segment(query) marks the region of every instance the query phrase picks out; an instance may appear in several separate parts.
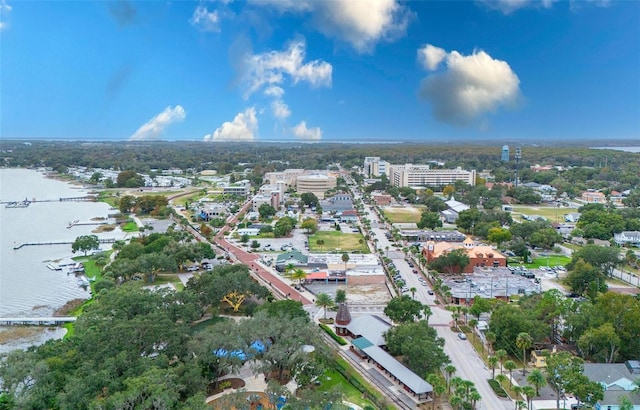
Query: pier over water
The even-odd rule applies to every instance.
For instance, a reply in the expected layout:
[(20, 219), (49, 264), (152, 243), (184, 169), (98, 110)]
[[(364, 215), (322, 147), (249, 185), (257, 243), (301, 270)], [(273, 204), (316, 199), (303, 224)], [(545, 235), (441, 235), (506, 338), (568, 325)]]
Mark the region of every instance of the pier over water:
[(67, 323), (75, 322), (78, 317), (68, 316), (62, 317), (0, 317), (0, 326), (5, 325), (33, 325), (42, 326), (59, 325)]

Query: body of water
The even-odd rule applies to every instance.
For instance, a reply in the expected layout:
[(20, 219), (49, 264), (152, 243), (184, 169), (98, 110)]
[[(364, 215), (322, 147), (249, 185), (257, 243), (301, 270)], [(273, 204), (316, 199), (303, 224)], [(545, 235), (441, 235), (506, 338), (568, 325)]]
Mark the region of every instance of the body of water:
[(640, 153), (640, 146), (629, 146), (627, 147), (592, 147), (592, 149), (602, 149), (615, 150), (628, 152), (635, 153)]
[[(89, 235), (97, 226), (75, 226), (67, 229), (68, 222), (76, 219), (82, 222), (90, 222), (93, 217), (107, 218), (109, 213), (114, 213), (107, 204), (96, 202), (34, 202), (25, 208), (6, 208), (4, 204), (0, 205), (0, 317), (50, 316), (58, 309), (70, 300), (79, 298), (86, 299), (91, 296), (87, 290), (78, 286), (77, 278), (72, 274), (47, 268), (47, 264), (62, 259), (80, 255), (71, 253), (71, 245), (26, 246), (14, 251), (14, 244), (32, 242), (71, 241), (81, 235)], [(79, 197), (89, 194), (86, 190), (68, 183), (48, 178), (41, 173), (34, 170), (18, 169), (0, 169), (0, 201), (5, 202), (10, 201), (56, 199), (63, 197)], [(125, 235), (119, 228), (111, 232), (99, 233), (98, 237), (122, 239)], [(102, 244), (100, 248), (105, 249), (111, 245)]]

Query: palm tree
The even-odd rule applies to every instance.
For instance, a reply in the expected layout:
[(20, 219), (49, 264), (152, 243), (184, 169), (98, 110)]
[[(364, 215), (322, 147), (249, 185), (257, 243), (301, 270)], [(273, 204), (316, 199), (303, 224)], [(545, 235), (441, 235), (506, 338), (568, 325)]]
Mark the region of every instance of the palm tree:
[(527, 378), (527, 382), (528, 382), (535, 387), (535, 392), (537, 397), (539, 394), (539, 389), (544, 386), (546, 385), (546, 379), (543, 373), (543, 372), (538, 369), (534, 369), (529, 375)]
[(426, 322), (428, 324), (429, 319), (430, 317), (433, 313), (429, 305), (423, 305), (422, 308), (422, 312)]
[(316, 244), (319, 246), (321, 251), (322, 251), (322, 247), (324, 246), (325, 242), (323, 239), (318, 239), (317, 241), (316, 239)]
[(456, 395), (454, 395), (450, 397), (450, 403), (453, 407), (455, 409), (461, 409), (463, 405), (464, 401), (463, 400), (460, 396)]
[(487, 359), (490, 366), (492, 370), (492, 379), (495, 379), (495, 369), (499, 361), (499, 360), (496, 356), (492, 355), (487, 358)]
[(388, 259), (388, 255), (390, 247), (388, 245), (386, 246), (385, 247), (386, 252), (386, 256)]
[(341, 257), (341, 259), (344, 263), (345, 269), (344, 267), (345, 273), (347, 270), (347, 263), (349, 262), (350, 258), (348, 253), (343, 253)]
[(284, 271), (285, 275), (289, 275), (295, 270), (295, 266), (293, 263), (289, 263), (285, 265), (285, 269)]
[(513, 386), (512, 385), (511, 389), (514, 395), (515, 403), (515, 410), (518, 410), (519, 407), (518, 406), (519, 397), (522, 391), (522, 387), (517, 385)]
[(346, 291), (343, 289), (338, 289), (337, 291), (336, 289), (335, 303), (338, 304), (342, 303), (346, 303)]
[(531, 408), (532, 401), (533, 397), (534, 397), (538, 395), (536, 391), (533, 387), (529, 386), (523, 386), (522, 389), (522, 393), (525, 397), (527, 401), (527, 409)]
[(307, 273), (303, 270), (299, 268), (295, 269), (294, 269), (291, 275), (291, 279), (296, 280), (298, 280), (300, 285), (302, 285), (302, 282), (306, 279)]
[(523, 364), (522, 372), (523, 376), (526, 372), (526, 350), (530, 348), (533, 344), (533, 338), (527, 332), (522, 332), (517, 335), (516, 342), (516, 346), (522, 350), (523, 354), (522, 358)]
[(440, 394), (444, 393), (445, 387), (440, 376), (435, 374), (431, 373), (426, 376), (426, 381), (432, 385), (433, 389), (433, 395), (432, 410), (435, 408), (436, 401)]
[(477, 402), (481, 400), (482, 397), (477, 390), (475, 390), (470, 393), (468, 398), (471, 403), (473, 409), (477, 408), (476, 407)]
[(510, 387), (511, 388), (513, 383), (512, 380), (512, 374), (513, 370), (517, 368), (517, 364), (512, 360), (507, 360), (506, 362), (505, 360), (504, 366), (507, 371), (509, 371), (509, 375)]
[(415, 294), (417, 290), (415, 287), (412, 287), (409, 289), (412, 295), (412, 299), (415, 299)]
[(495, 343), (496, 339), (496, 334), (490, 331), (485, 334), (485, 338), (487, 342), (489, 345), (489, 352), (492, 352), (493, 350), (493, 344)]
[(503, 349), (499, 349), (499, 350), (495, 352), (495, 356), (497, 357), (500, 362), (500, 372), (502, 375), (503, 371), (503, 359), (507, 356), (507, 352)]
[(327, 308), (333, 306), (334, 302), (330, 295), (326, 293), (319, 293), (316, 297), (316, 299), (315, 304), (320, 307), (324, 308), (324, 317), (325, 321), (327, 319), (326, 314)]
[(469, 321), (469, 325), (472, 329), (472, 332), (474, 343), (475, 341), (476, 334), (475, 330), (474, 330), (478, 323), (478, 320), (476, 319), (472, 319), (470, 320)]
[(451, 383), (451, 379), (456, 370), (455, 366), (448, 364), (444, 369), (446, 381), (447, 392), (449, 393), (450, 391)]

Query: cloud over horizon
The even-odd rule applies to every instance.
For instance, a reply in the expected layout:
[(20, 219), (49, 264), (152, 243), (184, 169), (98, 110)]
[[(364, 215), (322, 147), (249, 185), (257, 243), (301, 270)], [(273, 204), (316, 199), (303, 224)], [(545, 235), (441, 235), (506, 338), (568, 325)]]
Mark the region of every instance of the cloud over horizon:
[(141, 126), (134, 134), (129, 137), (129, 141), (152, 140), (158, 139), (164, 130), (172, 123), (183, 121), (186, 117), (186, 112), (182, 106), (176, 105), (175, 107), (167, 106), (163, 111)]
[(258, 120), (256, 115), (256, 111), (254, 107), (250, 107), (243, 112), (237, 114), (232, 121), (224, 122), (220, 127), (215, 130), (213, 134), (208, 134), (204, 136), (203, 140), (207, 142), (212, 141), (251, 141), (255, 139), (255, 133), (258, 128)]
[(408, 8), (400, 4), (399, 0), (325, 0), (321, 1), (311, 0), (252, 0), (253, 4), (270, 7), (281, 13), (289, 12), (294, 13), (311, 13), (311, 24), (320, 32), (327, 37), (336, 39), (346, 42), (359, 53), (371, 53), (377, 44), (382, 41), (393, 41), (400, 37), (405, 35), (407, 28), (414, 16)]
[(474, 50), (472, 54), (465, 56), (456, 51), (447, 52), (440, 48), (428, 44), (418, 50), (418, 59), (425, 69), (432, 72), (423, 79), (420, 85), (419, 96), (431, 103), (434, 116), (437, 120), (459, 126), (469, 125), (487, 113), (493, 112), (502, 107), (514, 107), (520, 98), (520, 81), (507, 62), (492, 58), (487, 52)]
[(301, 140), (314, 141), (321, 140), (322, 136), (322, 130), (318, 127), (307, 128), (306, 121), (301, 121), (298, 125), (294, 126), (291, 130), (295, 137)]

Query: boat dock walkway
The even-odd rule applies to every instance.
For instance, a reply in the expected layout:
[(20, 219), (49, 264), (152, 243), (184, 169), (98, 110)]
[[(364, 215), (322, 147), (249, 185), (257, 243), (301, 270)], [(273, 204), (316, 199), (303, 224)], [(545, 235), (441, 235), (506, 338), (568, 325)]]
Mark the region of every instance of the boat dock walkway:
[(70, 201), (79, 202), (93, 202), (97, 201), (97, 196), (93, 195), (87, 195), (89, 196), (75, 197), (61, 197), (57, 199), (42, 199), (38, 200), (34, 198), (30, 200), (26, 199), (21, 201), (0, 201), (0, 204), (4, 204), (6, 208), (24, 208), (28, 207), (31, 203), (54, 202), (66, 202)]
[(67, 228), (71, 228), (74, 226), (79, 226), (98, 225), (104, 225), (109, 223), (106, 221), (98, 221), (84, 222), (80, 222), (76, 220), (72, 221), (70, 221), (67, 226)]
[(5, 325), (37, 325), (41, 326), (56, 325), (62, 325), (60, 324), (75, 322), (77, 319), (77, 317), (69, 316), (63, 317), (8, 317), (4, 318), (0, 317), (0, 326)]
[[(14, 244), (13, 249), (16, 250), (26, 246), (34, 246), (57, 245), (69, 245), (74, 243), (74, 241), (51, 241), (47, 242), (31, 242), (16, 244)], [(114, 238), (100, 238), (98, 242), (102, 244), (111, 243), (115, 243), (116, 239)]]

